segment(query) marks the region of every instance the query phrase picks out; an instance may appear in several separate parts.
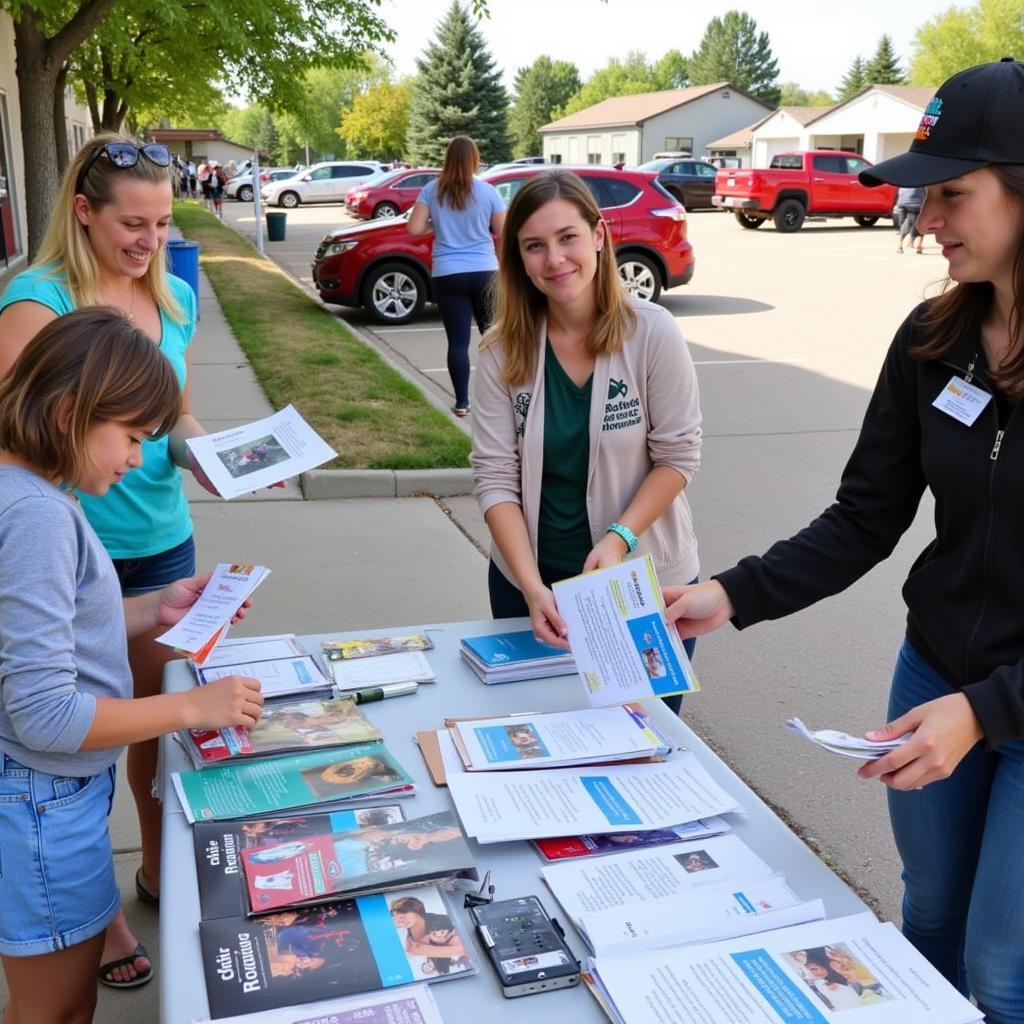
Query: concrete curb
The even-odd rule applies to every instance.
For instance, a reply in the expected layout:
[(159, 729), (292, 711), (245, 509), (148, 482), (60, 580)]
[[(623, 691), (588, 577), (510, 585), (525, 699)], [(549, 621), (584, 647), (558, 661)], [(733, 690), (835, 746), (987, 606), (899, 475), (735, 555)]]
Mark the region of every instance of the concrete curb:
[(302, 474), (300, 481), (303, 494), (306, 499), (387, 498), (426, 495), (434, 497), (450, 497), (472, 493), (473, 486), (471, 469), (413, 470), (315, 470)]

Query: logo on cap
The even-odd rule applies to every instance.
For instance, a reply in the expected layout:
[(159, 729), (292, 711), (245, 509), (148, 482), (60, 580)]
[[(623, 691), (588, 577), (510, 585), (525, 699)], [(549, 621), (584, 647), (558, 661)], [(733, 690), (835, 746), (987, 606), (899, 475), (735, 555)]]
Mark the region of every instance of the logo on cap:
[(916, 141), (926, 140), (929, 136), (933, 127), (938, 123), (942, 112), (943, 102), (941, 98), (936, 97), (931, 100), (926, 108), (915, 137)]

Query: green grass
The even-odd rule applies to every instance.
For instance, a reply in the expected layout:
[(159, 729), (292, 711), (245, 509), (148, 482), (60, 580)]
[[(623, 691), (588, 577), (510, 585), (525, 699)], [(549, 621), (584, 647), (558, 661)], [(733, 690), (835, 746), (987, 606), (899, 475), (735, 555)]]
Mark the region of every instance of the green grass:
[(200, 242), (200, 259), (226, 317), (271, 404), (278, 410), (291, 402), (339, 454), (326, 468), (420, 469), (467, 466), (470, 440), (410, 382), (387, 365), (374, 350), (362, 343), (318, 305), (272, 262), (259, 256), (249, 242), (194, 203), (179, 201), (174, 204), (174, 221), (187, 238)]

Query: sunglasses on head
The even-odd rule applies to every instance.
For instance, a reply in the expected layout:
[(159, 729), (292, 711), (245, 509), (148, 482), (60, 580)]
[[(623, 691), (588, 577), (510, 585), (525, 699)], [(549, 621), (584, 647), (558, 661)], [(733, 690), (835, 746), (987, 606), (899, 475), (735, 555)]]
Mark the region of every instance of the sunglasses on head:
[(140, 154), (146, 157), (150, 163), (160, 167), (168, 167), (172, 159), (168, 147), (162, 144), (146, 144), (141, 146), (127, 142), (108, 142), (98, 149), (84, 166), (77, 179), (75, 192), (80, 193), (86, 177), (92, 166), (101, 156), (105, 156), (117, 169), (126, 169), (135, 166), (138, 162)]

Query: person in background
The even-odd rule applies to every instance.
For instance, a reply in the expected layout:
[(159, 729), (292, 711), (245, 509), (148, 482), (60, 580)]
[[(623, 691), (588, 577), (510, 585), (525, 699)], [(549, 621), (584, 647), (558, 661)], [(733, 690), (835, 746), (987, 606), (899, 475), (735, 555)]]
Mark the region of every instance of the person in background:
[(218, 219), (223, 219), (223, 204), (224, 186), (228, 178), (224, 171), (217, 162), (213, 161), (210, 166), (210, 193), (213, 205), (213, 212)]
[(469, 349), (472, 320), (483, 335), (491, 322), (491, 305), (488, 293), (497, 265), (493, 235), (501, 235), (505, 206), (493, 186), (473, 178), (480, 164), (479, 150), (471, 138), (458, 135), (448, 144), (441, 174), (425, 186), (414, 205), (408, 224), (409, 234), (422, 235), (434, 231), (432, 274), (432, 291), (443, 321), (447, 338), (447, 364), (455, 396), (453, 411), (457, 417), (466, 417), (470, 411), (469, 391), (470, 371)]
[[(556, 607), (551, 584), (581, 572), (613, 565), (634, 554), (652, 554), (661, 581), (689, 582), (698, 574), (697, 546), (684, 489), (700, 465), (701, 421), (696, 374), (690, 354), (672, 315), (662, 307), (628, 297), (620, 281), (610, 232), (588, 187), (571, 171), (550, 169), (530, 177), (512, 199), (501, 242), (497, 321), (483, 340), (475, 380), (472, 464), (475, 491), (493, 540), (489, 576), (490, 607), (495, 618), (529, 615), (537, 640), (567, 648), (565, 624)], [(666, 700), (678, 712), (681, 697)]]
[(926, 188), (919, 230), (934, 235), (949, 266), (944, 293), (917, 306), (899, 328), (889, 349), (834, 504), (796, 535), (696, 586), (666, 589), (668, 612), (684, 638), (706, 633), (731, 621), (738, 629), (790, 614), (847, 588), (890, 554), (913, 521), (926, 489), (934, 496), (935, 537), (919, 555), (902, 589), (908, 610), (906, 634), (893, 671), (886, 725), (865, 735), (872, 741), (911, 736), (895, 750), (859, 768), (858, 776), (886, 784), (890, 819), (903, 867), (903, 932), (944, 977), (975, 1001), (989, 1024), (1020, 1024), (1024, 1019), (1024, 864), (1021, 857), (1024, 793), (1024, 554), (1020, 526), (1024, 519), (1024, 436), (1021, 432), (1024, 371), (1024, 64), (1008, 58), (962, 71), (938, 88), (909, 151), (860, 173), (862, 183)]
[(923, 250), (923, 236), (919, 231), (917, 226), (919, 214), (925, 198), (925, 189), (921, 187), (900, 187), (895, 208), (899, 216), (899, 238), (897, 252), (902, 254), (904, 250), (904, 239), (909, 235), (911, 248), (916, 244), (916, 251), (920, 254)]

